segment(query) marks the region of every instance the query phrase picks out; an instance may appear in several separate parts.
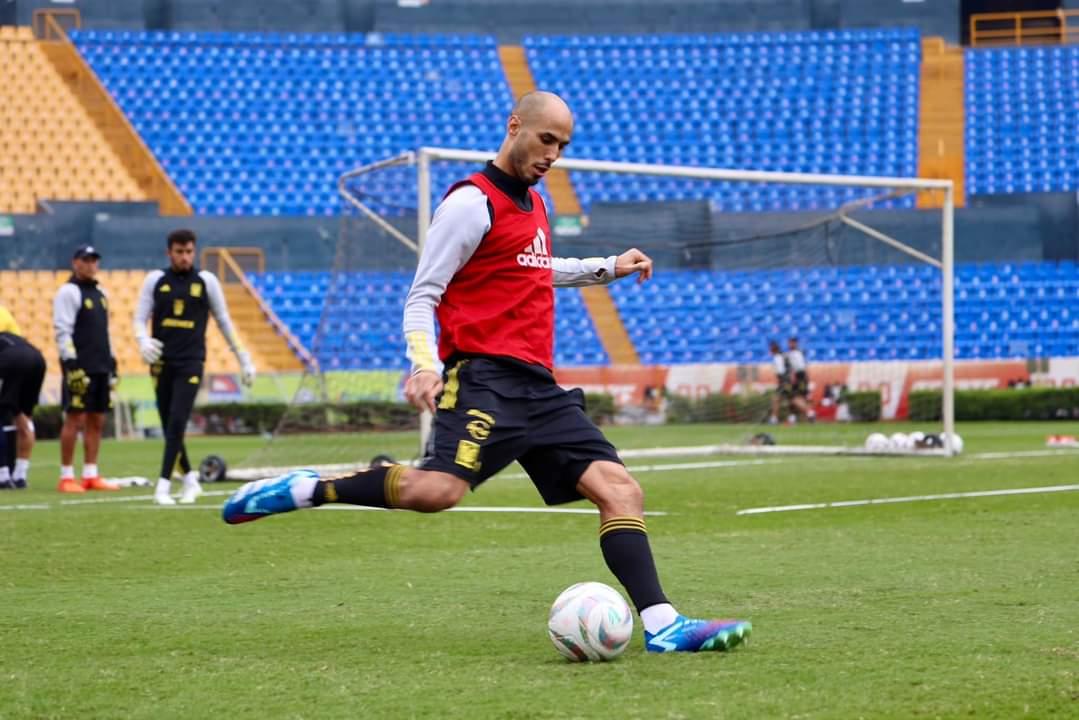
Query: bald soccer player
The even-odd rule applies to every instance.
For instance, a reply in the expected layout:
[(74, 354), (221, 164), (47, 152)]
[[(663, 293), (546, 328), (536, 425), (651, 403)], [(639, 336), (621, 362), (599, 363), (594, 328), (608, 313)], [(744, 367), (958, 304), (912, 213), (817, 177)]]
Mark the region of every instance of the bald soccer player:
[[(726, 650), (740, 643), (752, 630), (749, 622), (733, 620), (699, 620), (681, 616), (667, 600), (659, 581), (643, 519), (643, 493), (605, 437), (586, 415), (581, 390), (562, 390), (553, 377), (554, 288), (604, 284), (634, 274), (641, 283), (652, 276), (652, 261), (636, 248), (608, 258), (574, 259), (552, 257), (547, 209), (533, 186), (545, 176), (571, 140), (574, 122), (567, 104), (555, 94), (536, 92), (522, 96), (507, 120), (505, 137), (494, 162), (451, 187), (434, 216), (405, 307), (403, 324), (412, 371), (404, 391), (411, 404), (436, 413), (425, 456), (417, 467), (390, 465), (323, 479), (310, 470), (295, 470), (281, 477), (245, 485), (226, 501), (222, 512), (227, 523), (242, 523), (278, 513), (335, 502), (433, 513), (455, 506), (467, 493), (516, 460), (524, 467), (547, 505), (588, 498), (600, 510), (600, 547), (607, 565), (628, 592), (643, 621), (648, 652)], [(436, 312), (442, 332), (436, 344), (434, 318)]]

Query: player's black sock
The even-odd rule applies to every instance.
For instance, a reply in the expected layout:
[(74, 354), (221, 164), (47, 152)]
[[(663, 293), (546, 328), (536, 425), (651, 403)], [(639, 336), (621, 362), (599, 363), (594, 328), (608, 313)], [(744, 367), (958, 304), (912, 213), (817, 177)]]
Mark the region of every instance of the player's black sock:
[(643, 519), (629, 516), (613, 517), (601, 524), (599, 532), (602, 554), (610, 570), (625, 588), (638, 612), (650, 606), (668, 602), (662, 590), (651, 551)]
[(381, 465), (349, 475), (326, 479), (318, 482), (313, 495), (313, 505), (317, 506), (327, 503), (341, 503), (374, 507), (390, 508), (398, 506), (399, 480), (405, 469), (403, 465)]

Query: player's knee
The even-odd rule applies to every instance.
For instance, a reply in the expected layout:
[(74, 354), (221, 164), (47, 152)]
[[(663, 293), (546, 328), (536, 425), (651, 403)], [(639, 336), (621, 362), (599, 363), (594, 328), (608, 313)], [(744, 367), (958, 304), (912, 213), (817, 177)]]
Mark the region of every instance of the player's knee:
[(468, 484), (461, 479), (441, 473), (428, 473), (420, 471), (414, 473), (406, 473), (400, 488), (400, 497), (402, 507), (420, 512), (433, 513), (449, 509), (457, 505), (467, 492)]
[(644, 491), (638, 482), (626, 471), (624, 467), (619, 466), (620, 472), (612, 473), (609, 479), (613, 492), (619, 499), (622, 503), (636, 507), (643, 506), (644, 498)]
[(618, 512), (635, 512), (643, 508), (644, 492), (639, 484), (622, 465), (611, 462), (597, 462), (590, 467), (582, 478), (586, 495), (602, 508)]

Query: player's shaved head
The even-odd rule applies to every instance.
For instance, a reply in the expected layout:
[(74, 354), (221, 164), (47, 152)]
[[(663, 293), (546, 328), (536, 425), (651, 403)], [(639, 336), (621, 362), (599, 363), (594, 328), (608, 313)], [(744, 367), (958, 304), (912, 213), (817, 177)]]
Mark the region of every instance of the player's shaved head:
[(519, 116), (524, 123), (529, 125), (546, 120), (551, 120), (567, 122), (572, 129), (573, 119), (569, 107), (562, 98), (553, 93), (537, 90), (525, 94), (520, 97), (511, 113)]
[(573, 129), (573, 116), (566, 102), (556, 94), (543, 91), (534, 91), (525, 94), (517, 101), (508, 119), (506, 136), (494, 162), (496, 167), (530, 185), (539, 181), (561, 155), (564, 148), (569, 144)]

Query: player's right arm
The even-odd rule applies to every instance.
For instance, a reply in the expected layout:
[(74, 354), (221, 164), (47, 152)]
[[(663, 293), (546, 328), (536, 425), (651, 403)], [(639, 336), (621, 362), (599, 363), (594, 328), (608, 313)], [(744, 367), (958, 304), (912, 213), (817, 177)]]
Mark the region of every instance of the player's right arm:
[(158, 269), (147, 274), (139, 294), (133, 318), (133, 332), (143, 360), (149, 364), (156, 363), (161, 357), (163, 346), (161, 341), (149, 336), (146, 327), (153, 310), (154, 299), (153, 294), (157, 283), (164, 273)]
[(453, 192), (443, 201), (434, 214), (419, 261), (415, 277), (405, 303), (403, 326), (412, 373), (405, 386), (406, 399), (420, 409), (435, 410), (434, 401), (442, 388), (441, 375), (442, 365), (438, 357), (434, 320), (434, 313), (451, 279), (471, 257), (490, 228), (491, 220), (486, 195), (474, 185), (464, 185)]
[(56, 344), (59, 350), (61, 363), (67, 363), (77, 360), (77, 354), (73, 339), (74, 330), (81, 299), (81, 294), (77, 286), (71, 283), (64, 283), (54, 296), (53, 311), (53, 321)]

